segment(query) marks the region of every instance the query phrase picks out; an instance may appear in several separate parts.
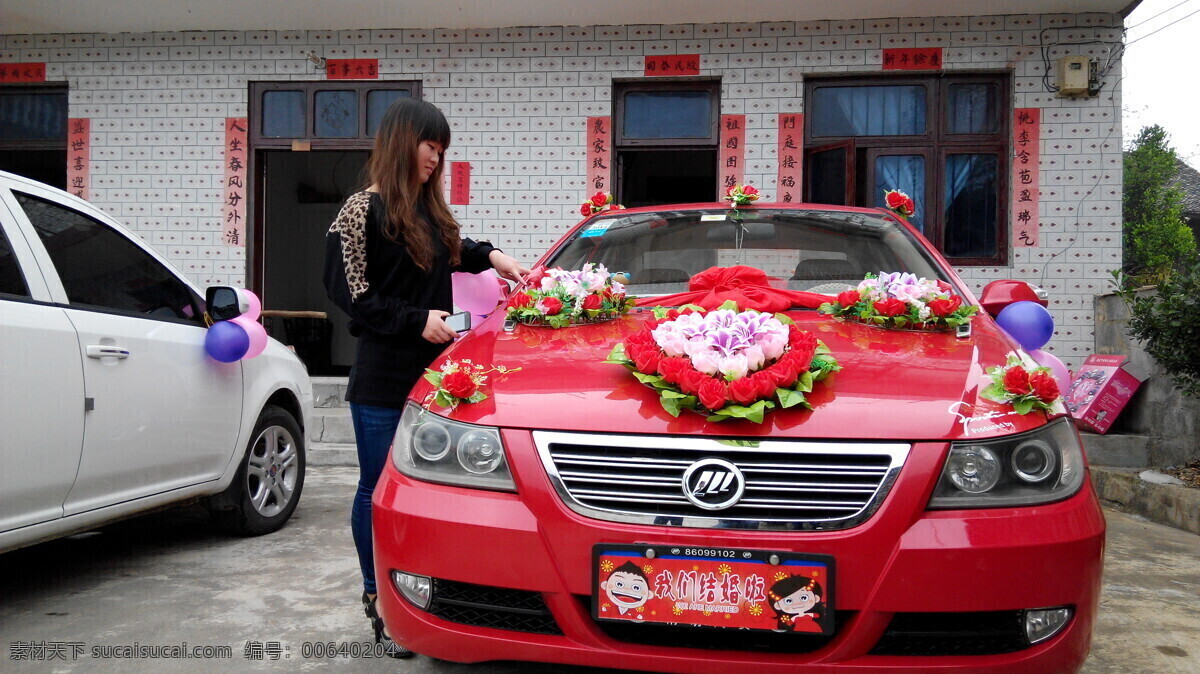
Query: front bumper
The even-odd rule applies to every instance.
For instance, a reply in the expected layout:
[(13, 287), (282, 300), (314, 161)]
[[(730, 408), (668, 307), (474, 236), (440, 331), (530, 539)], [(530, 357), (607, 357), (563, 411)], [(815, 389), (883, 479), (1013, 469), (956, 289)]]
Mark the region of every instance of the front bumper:
[[(994, 671), (1073, 671), (1081, 666), (1088, 652), (1101, 581), (1105, 521), (1090, 483), (1068, 500), (1036, 507), (988, 510), (926, 511), (925, 506), (945, 456), (945, 444), (917, 444), (880, 510), (866, 523), (844, 531), (792, 533), (631, 525), (585, 518), (566, 508), (552, 487), (527, 431), (504, 431), (504, 442), (520, 495), (449, 487), (410, 480), (388, 465), (374, 495), (375, 555), (381, 610), (394, 638), (418, 653), (453, 661), (517, 660), (677, 672), (723, 672), (750, 666), (767, 671), (871, 669), (890, 672), (953, 668)], [(832, 555), (836, 558), (838, 627), (834, 637), (815, 640), (797, 635), (774, 635), (809, 641), (782, 642), (797, 648), (739, 646), (728, 630), (707, 631), (705, 648), (690, 647), (654, 632), (660, 625), (636, 625), (636, 634), (601, 627), (590, 615), (592, 546), (600, 542), (744, 548)], [(1073, 606), (1072, 621), (1051, 640), (1007, 653), (984, 655), (872, 655), (897, 614), (1008, 612), (1053, 606)], [(543, 599), (553, 629), (444, 619), (414, 606), (399, 595), (389, 576), (393, 569), (449, 581), (446, 586), (500, 588)]]

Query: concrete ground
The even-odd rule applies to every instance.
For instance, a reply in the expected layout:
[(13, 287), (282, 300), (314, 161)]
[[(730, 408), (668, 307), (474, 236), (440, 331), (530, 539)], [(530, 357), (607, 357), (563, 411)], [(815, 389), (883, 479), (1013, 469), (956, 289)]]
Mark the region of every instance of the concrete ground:
[[(0, 670), (42, 672), (194, 672), (254, 670), (293, 671), (331, 667), (350, 672), (392, 671), (452, 674), (571, 672), (579, 674), (598, 671), (522, 664), (453, 665), (419, 657), (408, 661), (303, 657), (304, 642), (368, 642), (372, 637), (358, 603), (360, 582), (348, 525), (348, 508), (357, 473), (350, 467), (316, 467), (311, 470), (299, 508), (288, 527), (274, 535), (250, 539), (231, 539), (209, 528), (204, 512), (196, 508), (176, 509), (115, 525), (103, 530), (0, 555)], [(1107, 511), (1109, 532), (1101, 613), (1090, 657), (1083, 671), (1092, 674), (1136, 672), (1177, 673), (1200, 671), (1200, 537), (1119, 512)], [(121, 659), (93, 657), (94, 648), (177, 645), (187, 642), (188, 647), (230, 646), (229, 657), (218, 659)]]

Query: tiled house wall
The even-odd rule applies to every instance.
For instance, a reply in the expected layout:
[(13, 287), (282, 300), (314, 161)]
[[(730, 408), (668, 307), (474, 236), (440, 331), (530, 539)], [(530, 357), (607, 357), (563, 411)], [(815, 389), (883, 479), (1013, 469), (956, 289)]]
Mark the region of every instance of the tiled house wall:
[(1014, 108), (1042, 108), (1040, 247), (1014, 252), (1011, 267), (959, 269), (976, 291), (993, 278), (1024, 278), (1050, 289), (1057, 330), (1050, 348), (1073, 367), (1092, 349), (1091, 296), (1107, 287), (1108, 270), (1120, 266), (1121, 161), (1119, 64), (1097, 98), (1061, 99), (1043, 89), (1041, 44), (1063, 44), (1047, 50), (1051, 62), (1064, 53), (1107, 57), (1107, 45), (1120, 41), (1120, 16), (1103, 13), (759, 23), (411, 30), (301, 31), (243, 31), (0, 36), (0, 62), (46, 62), (47, 80), (70, 82), (70, 116), (92, 119), (91, 198), (161, 250), (199, 284), (245, 283), (245, 249), (224, 244), (221, 237), (222, 120), (247, 114), (248, 80), (316, 80), (324, 77), (303, 55), (311, 50), (326, 58), (378, 58), (383, 79), (418, 79), (426, 99), (444, 109), (456, 133), (448, 159), (472, 161), (472, 205), (454, 207), (469, 234), (484, 236), (529, 262), (577, 220), (578, 205), (585, 197), (585, 117), (611, 114), (611, 79), (642, 77), (644, 55), (701, 53), (701, 75), (722, 77), (721, 112), (747, 115), (745, 180), (774, 198), (778, 112), (803, 112), (803, 79), (809, 73), (872, 73), (881, 70), (881, 48), (943, 47), (945, 70), (1011, 70), (1014, 74)]

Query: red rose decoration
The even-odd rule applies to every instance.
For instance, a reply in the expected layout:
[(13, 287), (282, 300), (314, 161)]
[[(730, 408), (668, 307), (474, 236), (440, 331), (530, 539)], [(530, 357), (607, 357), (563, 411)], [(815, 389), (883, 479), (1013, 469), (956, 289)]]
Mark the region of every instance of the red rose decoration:
[(961, 298), (954, 296), (948, 299), (936, 299), (929, 302), (928, 306), (934, 315), (940, 317), (947, 317), (961, 307)]
[(907, 303), (896, 298), (889, 298), (885, 300), (875, 302), (873, 306), (878, 313), (884, 316), (893, 317), (907, 313), (908, 307)]
[(602, 192), (598, 192), (590, 198), (590, 202), (597, 208), (602, 208), (608, 201), (608, 195)]
[(749, 377), (742, 377), (731, 382), (728, 386), (729, 392), (729, 396), (732, 401), (744, 406), (754, 403), (759, 397), (759, 390), (756, 381)]
[(909, 197), (905, 197), (904, 209), (909, 216), (915, 214), (915, 203), (913, 199)]
[(650, 328), (645, 328), (631, 335), (626, 341), (627, 346), (635, 344), (645, 344), (656, 345)]
[(1032, 390), (1034, 395), (1042, 401), (1046, 403), (1051, 403), (1060, 396), (1060, 392), (1057, 382), (1051, 374), (1043, 371), (1039, 371), (1034, 373), (1028, 377), (1028, 383)]
[(583, 310), (598, 310), (602, 308), (602, 304), (603, 302), (600, 296), (596, 294), (591, 294), (584, 298), (582, 305)]
[(580, 211), (582, 216), (590, 216), (592, 213), (592, 206), (590, 202), (586, 202), (581, 206)]
[(844, 308), (852, 306), (859, 302), (861, 298), (860, 293), (856, 290), (848, 290), (838, 294), (837, 299), (837, 303)]
[(643, 347), (634, 352), (631, 356), (637, 369), (642, 373), (652, 375), (658, 373), (658, 365), (662, 358), (662, 352), (655, 347)]
[(761, 370), (748, 377), (756, 384), (758, 399), (765, 399), (770, 397), (774, 394), (777, 387), (774, 377), (769, 373), (763, 370)]
[(904, 193), (897, 191), (888, 191), (885, 196), (885, 201), (888, 208), (894, 209), (898, 209), (904, 206), (907, 197)]
[(443, 376), (441, 382), (441, 388), (445, 390), (451, 395), (457, 398), (468, 398), (476, 392), (477, 386), (468, 374), (462, 371), (456, 371)]
[(679, 384), (681, 376), (691, 367), (690, 362), (686, 357), (667, 357), (661, 359), (658, 364), (658, 372), (667, 384)]
[(1019, 366), (1014, 366), (1005, 371), (1003, 378), (1003, 385), (1006, 391), (1019, 395), (1029, 393), (1030, 389), (1030, 378), (1028, 372), (1023, 368)]
[(558, 314), (561, 310), (563, 305), (559, 299), (552, 297), (544, 297), (540, 302), (545, 314), (548, 316), (552, 316)]
[(679, 380), (679, 385), (682, 392), (688, 395), (696, 395), (701, 385), (712, 377), (695, 369), (691, 365), (689, 360), (688, 366), (681, 374)]
[(706, 381), (702, 383), (697, 391), (699, 402), (705, 407), (714, 411), (721, 409), (726, 404), (728, 397), (728, 387), (724, 381), (709, 376)]
[(749, 185), (745, 185), (742, 189), (743, 194), (750, 196), (759, 194), (758, 190), (754, 187)]
[(507, 304), (507, 308), (523, 308), (531, 306), (534, 302), (533, 298), (528, 294), (523, 292), (519, 292), (511, 295), (508, 300)]
[(727, 188), (726, 195), (727, 198), (731, 196), (735, 190), (736, 186), (729, 186), (731, 187)]
[(796, 382), (800, 372), (795, 367), (791, 367), (792, 363), (786, 362), (782, 359), (780, 361), (766, 370), (774, 380), (777, 388), (791, 388)]

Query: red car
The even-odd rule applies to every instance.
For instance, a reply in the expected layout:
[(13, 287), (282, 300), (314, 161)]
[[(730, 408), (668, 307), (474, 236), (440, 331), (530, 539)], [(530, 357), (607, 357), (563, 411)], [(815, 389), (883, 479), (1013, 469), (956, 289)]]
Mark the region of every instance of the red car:
[[(981, 397), (992, 369), (1020, 348), (983, 310), (957, 330), (888, 330), (793, 306), (785, 315), (828, 347), (841, 369), (811, 387), (805, 405), (772, 408), (759, 422), (666, 409), (657, 391), (608, 358), (654, 317), (655, 297), (687, 292), (690, 277), (713, 267), (750, 266), (763, 271), (777, 290), (837, 296), (873, 274), (903, 272), (934, 282), (965, 307), (981, 306), (943, 258), (910, 225), (882, 210), (774, 203), (734, 212), (723, 204), (609, 210), (583, 220), (541, 259), (541, 265), (577, 271), (589, 263), (624, 272), (640, 306), (619, 318), (557, 329), (512, 322), (499, 311), (449, 349), (443, 358), (521, 369), (490, 381), (481, 402), (422, 407), (435, 388), (424, 381), (413, 391), (373, 504), (380, 609), (395, 638), (418, 653), (456, 662), (512, 660), (675, 672), (781, 671), (1076, 671), (1087, 657), (1100, 592), (1105, 524), (1072, 420), (1055, 410), (1023, 413)], [(984, 295), (984, 307), (998, 311), (1006, 299)]]

